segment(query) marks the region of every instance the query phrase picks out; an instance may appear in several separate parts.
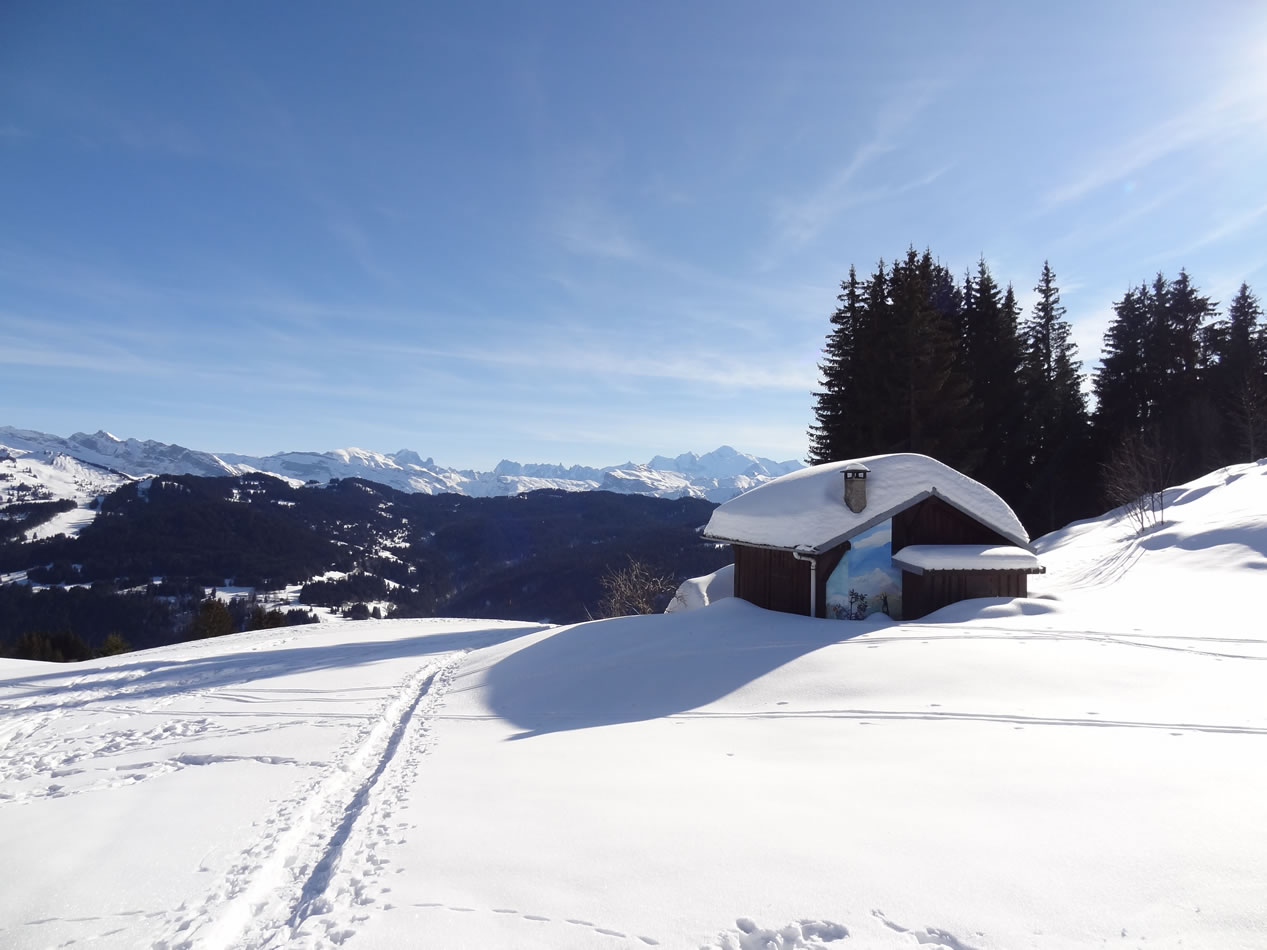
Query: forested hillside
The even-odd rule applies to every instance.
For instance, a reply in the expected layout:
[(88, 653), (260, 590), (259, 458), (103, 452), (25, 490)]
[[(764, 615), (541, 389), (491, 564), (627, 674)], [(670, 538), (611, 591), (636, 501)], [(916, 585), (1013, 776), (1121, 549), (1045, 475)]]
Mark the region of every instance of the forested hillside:
[(815, 463), (900, 450), (925, 453), (981, 480), (1008, 500), (1034, 537), (1127, 500), (1232, 463), (1255, 460), (1267, 448), (1267, 333), (1257, 299), (1245, 283), (1226, 308), (1202, 293), (1186, 272), (1129, 287), (1113, 305), (1114, 318), (1105, 336), (1103, 363), (1091, 376), (1093, 405), (1087, 404), (1083, 372), (1053, 269), (1046, 263), (1034, 289), (1037, 299), (1024, 315), (1012, 286), (999, 285), (984, 258), (960, 280), (930, 254), (913, 250), (862, 279), (852, 267), (841, 288), (824, 351), (808, 460)]
[[(636, 557), (660, 573), (679, 579), (713, 570), (729, 561), (729, 551), (701, 540), (698, 532), (715, 505), (698, 499), (666, 500), (601, 492), (542, 491), (497, 498), (410, 494), (356, 478), (297, 488), (277, 478), (260, 474), (237, 477), (164, 476), (127, 485), (103, 499), (99, 515), (76, 536), (0, 544), (0, 573), (24, 572), (31, 585), (0, 586), (0, 641), (14, 642), (25, 633), (72, 634), (99, 645), (110, 632), (123, 633), (133, 646), (155, 645), (191, 634), (206, 589), (228, 585), (252, 589), (258, 600), (273, 601), (289, 586), (301, 605), (341, 608), (378, 601), (391, 616), (422, 617), (439, 615), (569, 622), (584, 619), (602, 599), (601, 576)], [(243, 605), (235, 627), (248, 623)]]

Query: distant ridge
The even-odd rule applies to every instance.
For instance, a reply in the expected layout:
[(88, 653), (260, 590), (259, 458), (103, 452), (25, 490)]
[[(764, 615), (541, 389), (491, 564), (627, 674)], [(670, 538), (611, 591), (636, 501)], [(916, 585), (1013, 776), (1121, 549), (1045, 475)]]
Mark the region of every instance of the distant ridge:
[(6, 426), (0, 428), (0, 445), (24, 452), (63, 455), (133, 477), (163, 474), (219, 476), (264, 472), (298, 482), (360, 477), (406, 491), (433, 494), (449, 492), (475, 497), (506, 496), (538, 489), (577, 491), (602, 490), (670, 498), (693, 497), (722, 502), (775, 477), (804, 467), (796, 460), (779, 462), (743, 453), (727, 445), (702, 455), (688, 452), (672, 458), (658, 455), (645, 464), (631, 462), (601, 468), (503, 460), (490, 472), (444, 467), (408, 448), (389, 455), (357, 448), (345, 448), (322, 452), (286, 452), (262, 457), (225, 453), (217, 454), (151, 440), (123, 439), (103, 430), (90, 434), (80, 432), (67, 437)]

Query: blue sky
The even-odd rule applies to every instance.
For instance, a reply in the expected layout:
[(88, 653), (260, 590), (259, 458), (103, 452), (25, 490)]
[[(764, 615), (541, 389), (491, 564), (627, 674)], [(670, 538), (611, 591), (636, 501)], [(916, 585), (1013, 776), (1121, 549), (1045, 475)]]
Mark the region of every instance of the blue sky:
[(1186, 266), (1200, 287), (1225, 301), (1244, 279), (1267, 297), (1267, 6), (1251, 3), (907, 4), (689, 2), (467, 3), (18, 3), (0, 9), (0, 423), (66, 434), (83, 428), (249, 454), (355, 445), (387, 452), (408, 446), (446, 465), (488, 467), (500, 458), (606, 464), (727, 444), (775, 458), (802, 457), (826, 323), (846, 271), (925, 245), (959, 273), (981, 256), (1029, 302), (1044, 259), (1051, 259), (1089, 368), (1114, 301), (1128, 285)]

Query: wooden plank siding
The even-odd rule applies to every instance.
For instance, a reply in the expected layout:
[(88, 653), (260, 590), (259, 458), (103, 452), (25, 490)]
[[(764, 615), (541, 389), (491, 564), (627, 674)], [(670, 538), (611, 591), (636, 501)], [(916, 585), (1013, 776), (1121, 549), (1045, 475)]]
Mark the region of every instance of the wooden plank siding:
[(1003, 544), (1010, 545), (1015, 543), (937, 497), (930, 497), (892, 516), (892, 552), (896, 553), (910, 544)]
[[(917, 619), (948, 604), (975, 597), (1023, 597), (1027, 595), (1027, 573), (1020, 571), (933, 571), (918, 575), (903, 571), (903, 619)], [(895, 515), (892, 524), (892, 549), (894, 553), (911, 544), (1010, 544), (1015, 543), (937, 497), (930, 497)]]
[[(735, 566), (735, 595), (763, 608), (804, 615), (810, 614), (809, 563), (795, 559), (790, 551), (754, 547), (732, 543)], [(947, 604), (973, 597), (1025, 597), (1027, 592), (1027, 573), (1016, 571), (938, 571), (917, 575), (903, 571), (903, 619), (917, 619)], [(939, 498), (931, 496), (892, 516), (892, 549), (894, 553), (911, 544), (1010, 544), (1015, 543)], [(826, 585), (829, 577), (851, 545), (848, 541), (818, 556), (816, 575), (816, 615), (826, 617)]]
[(1023, 571), (1005, 570), (974, 571), (970, 570), (939, 570), (917, 575), (907, 571), (902, 572), (903, 619), (910, 620), (918, 619), (940, 608), (965, 599), (981, 597), (1027, 597), (1027, 573)]
[[(810, 607), (809, 592), (810, 571), (808, 562), (795, 559), (791, 552), (733, 544), (735, 595), (760, 607), (808, 616)], [(850, 546), (848, 541), (818, 556), (816, 574), (816, 616), (825, 617), (826, 581)]]
[(735, 564), (735, 595), (755, 605), (769, 609), (804, 615), (809, 615), (809, 563), (795, 559), (790, 551), (776, 550), (733, 544)]

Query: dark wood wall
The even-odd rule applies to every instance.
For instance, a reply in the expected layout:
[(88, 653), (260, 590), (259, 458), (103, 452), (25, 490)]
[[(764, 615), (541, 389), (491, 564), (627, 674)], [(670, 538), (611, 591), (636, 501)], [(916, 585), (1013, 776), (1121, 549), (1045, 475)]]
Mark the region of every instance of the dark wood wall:
[[(810, 571), (808, 562), (795, 559), (791, 552), (765, 549), (736, 544), (732, 546), (735, 566), (735, 595), (760, 607), (804, 615), (810, 612), (809, 583)], [(848, 541), (818, 556), (816, 572), (816, 616), (825, 617), (826, 581), (850, 546)]]
[(940, 608), (961, 600), (980, 597), (1027, 597), (1027, 573), (1022, 571), (992, 570), (988, 571), (946, 570), (929, 572), (919, 575), (904, 571), (902, 575), (903, 618), (907, 620), (918, 619)]
[(892, 552), (897, 553), (905, 546), (913, 544), (1010, 544), (1014, 543), (940, 499), (936, 497), (929, 497), (892, 517)]
[[(733, 544), (736, 596), (764, 608), (803, 615), (810, 613), (809, 582), (809, 563), (795, 559), (791, 552)], [(1027, 575), (1022, 572), (994, 571), (950, 571), (916, 575), (903, 571), (903, 616), (912, 620), (957, 600), (982, 596), (1024, 597), (1027, 589)], [(892, 517), (892, 552), (911, 544), (1010, 544), (1014, 543), (935, 496), (928, 498)], [(825, 617), (826, 581), (851, 545), (846, 542), (818, 556), (816, 578), (816, 615)]]
[(733, 544), (735, 567), (735, 595), (763, 608), (804, 615), (809, 615), (809, 562), (794, 559), (791, 552)]

